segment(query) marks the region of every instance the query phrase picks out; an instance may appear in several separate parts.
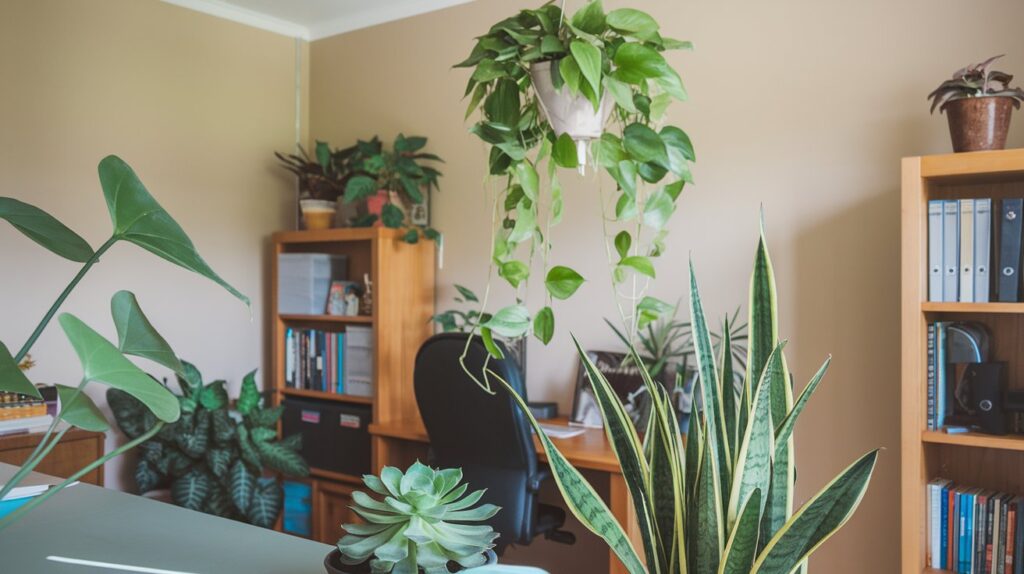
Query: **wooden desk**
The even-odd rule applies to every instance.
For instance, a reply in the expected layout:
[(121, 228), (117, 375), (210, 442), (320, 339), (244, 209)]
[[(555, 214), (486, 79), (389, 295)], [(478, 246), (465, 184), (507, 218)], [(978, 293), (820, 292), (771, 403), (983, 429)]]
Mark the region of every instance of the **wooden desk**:
[[(609, 495), (606, 503), (639, 552), (642, 546), (639, 536), (639, 530), (626, 484), (622, 475), (621, 468), (603, 429), (584, 429), (583, 433), (572, 438), (552, 440), (566, 458), (578, 469), (609, 473)], [(402, 466), (408, 465), (409, 449), (405, 442), (423, 446), (429, 444), (429, 437), (424, 429), (418, 426), (374, 423), (369, 426), (369, 431), (373, 437), (374, 459), (377, 463), (377, 472), (385, 465)], [(609, 574), (623, 574), (627, 572), (613, 552), (609, 549)], [(538, 438), (534, 437), (539, 460), (547, 463), (547, 456)], [(554, 425), (567, 425), (567, 417), (558, 418), (539, 422)]]
[[(71, 429), (36, 468), (38, 472), (62, 478), (67, 478), (89, 464), (103, 456), (105, 449), (104, 445), (105, 437), (103, 433), (86, 431), (79, 429)], [(43, 437), (43, 433), (5, 435), (0, 438), (0, 462), (19, 466), (24, 463)], [(82, 477), (81, 482), (102, 486), (104, 482), (103, 465)]]

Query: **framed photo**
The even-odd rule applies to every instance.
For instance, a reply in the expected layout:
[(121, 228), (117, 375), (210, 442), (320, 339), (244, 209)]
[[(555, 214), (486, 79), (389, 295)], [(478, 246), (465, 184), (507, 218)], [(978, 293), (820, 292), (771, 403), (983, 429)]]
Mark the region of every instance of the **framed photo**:
[(430, 222), (430, 207), (431, 195), (428, 189), (423, 195), (423, 202), (419, 204), (411, 204), (409, 207), (409, 217), (412, 224), (418, 226), (429, 226)]

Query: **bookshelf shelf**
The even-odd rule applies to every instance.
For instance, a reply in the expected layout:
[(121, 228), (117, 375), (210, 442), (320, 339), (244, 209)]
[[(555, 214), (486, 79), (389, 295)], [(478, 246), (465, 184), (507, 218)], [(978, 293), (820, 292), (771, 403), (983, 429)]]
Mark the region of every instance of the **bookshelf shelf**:
[(920, 439), (926, 443), (951, 445), (958, 446), (986, 448), (1024, 452), (1024, 436), (1018, 435), (995, 436), (972, 432), (957, 434), (950, 434), (940, 431), (923, 431)]
[(901, 574), (951, 574), (945, 570), (931, 568), (927, 558), (929, 530), (927, 484), (937, 478), (950, 479), (965, 486), (1023, 494), (1024, 484), (1018, 480), (1024, 461), (1024, 436), (995, 436), (976, 433), (950, 434), (926, 429), (928, 417), (928, 324), (935, 321), (970, 321), (983, 323), (992, 337), (991, 359), (1007, 363), (1011, 388), (1024, 387), (1024, 330), (1024, 303), (944, 303), (928, 301), (928, 201), (936, 200), (992, 198), (994, 202), (1002, 199), (1024, 197), (1024, 149), (952, 154), (904, 158), (902, 162), (901, 225), (901, 534)]
[(929, 313), (975, 313), (980, 314), (984, 313), (1003, 314), (1024, 314), (1024, 303), (955, 303), (923, 302), (921, 305), (921, 311)]
[(288, 322), (311, 322), (328, 323), (349, 324), (364, 325), (373, 323), (373, 316), (348, 316), (326, 315), (288, 315), (279, 315), (280, 320)]
[(307, 390), (302, 389), (284, 388), (279, 390), (284, 395), (318, 399), (344, 403), (357, 404), (372, 405), (374, 401), (372, 397), (367, 397)]
[(363, 484), (362, 477), (340, 473), (314, 467), (310, 467), (310, 475), (314, 477), (329, 479), (335, 481), (352, 484)]

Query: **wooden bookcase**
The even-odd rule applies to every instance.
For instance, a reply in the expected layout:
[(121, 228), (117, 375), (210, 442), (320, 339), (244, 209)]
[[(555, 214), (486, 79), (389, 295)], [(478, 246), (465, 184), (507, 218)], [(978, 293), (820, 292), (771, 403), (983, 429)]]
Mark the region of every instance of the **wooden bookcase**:
[[(400, 231), (383, 228), (344, 228), (319, 231), (293, 231), (276, 233), (272, 238), (273, 250), (270, 266), (270, 387), (276, 405), (290, 396), (326, 401), (335, 401), (372, 406), (374, 423), (392, 423), (398, 421), (423, 428), (412, 390), (415, 355), (421, 345), (434, 331), (429, 319), (434, 313), (434, 296), (435, 244), (431, 240), (410, 244), (402, 241)], [(344, 331), (349, 324), (373, 327), (374, 357), (374, 396), (367, 397), (285, 388), (285, 337), (287, 328), (310, 328), (328, 331)], [(347, 256), (347, 277), (359, 282), (367, 273), (372, 281), (373, 307), (371, 316), (346, 317), (325, 315), (282, 315), (278, 313), (278, 255), (284, 253), (327, 253)], [(312, 467), (309, 481), (312, 491), (312, 538), (333, 545), (341, 535), (340, 523), (352, 520), (348, 508), (353, 487), (361, 483), (361, 477), (347, 475)], [(379, 463), (374, 459), (371, 466), (377, 471)]]
[(901, 326), (902, 330), (901, 457), (902, 574), (938, 573), (943, 571), (927, 568), (927, 483), (934, 478), (947, 478), (961, 484), (1024, 494), (1024, 435), (992, 436), (976, 433), (950, 435), (943, 432), (926, 430), (927, 408), (927, 324), (936, 321), (976, 321), (986, 324), (992, 335), (992, 359), (1008, 363), (1010, 388), (1024, 389), (1024, 303), (928, 303), (927, 250), (928, 237), (927, 204), (932, 199), (987, 198), (1024, 198), (1024, 149), (1000, 151), (954, 154), (905, 158), (902, 164)]

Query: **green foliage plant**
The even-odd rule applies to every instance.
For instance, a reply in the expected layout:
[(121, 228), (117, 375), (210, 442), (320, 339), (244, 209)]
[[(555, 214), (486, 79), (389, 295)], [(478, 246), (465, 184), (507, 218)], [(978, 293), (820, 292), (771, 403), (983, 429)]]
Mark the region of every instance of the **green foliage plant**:
[[(513, 338), (532, 333), (546, 345), (554, 334), (553, 301), (571, 298), (585, 279), (573, 268), (552, 262), (551, 231), (563, 218), (563, 192), (558, 168), (580, 169), (577, 145), (567, 133), (557, 133), (541, 109), (531, 74), (532, 66), (549, 61), (553, 88), (590, 102), (596, 112), (607, 100), (613, 109), (600, 137), (592, 142), (590, 162), (602, 168), (615, 184), (615, 192), (607, 199), (602, 189), (595, 197), (602, 205), (607, 237), (606, 252), (620, 302), (620, 313), (630, 335), (644, 318), (663, 313), (672, 306), (643, 294), (646, 283), (656, 275), (654, 260), (664, 252), (667, 226), (685, 184), (692, 181), (690, 166), (695, 157), (690, 138), (680, 127), (663, 125), (671, 102), (687, 99), (681, 78), (663, 56), (665, 51), (691, 48), (689, 43), (663, 37), (653, 16), (628, 7), (605, 13), (600, 0), (589, 0), (570, 16), (553, 2), (499, 21), (478, 39), (469, 57), (456, 66), (473, 69), (465, 93), (469, 100), (467, 118), (477, 111), (480, 119), (470, 128), (488, 147), (488, 173), (501, 183), (495, 198), (495, 226), (491, 256), (493, 269), (516, 290), (516, 302), (495, 312), (480, 328), (485, 342), (492, 333)], [(522, 300), (537, 256), (542, 260), (545, 303), (532, 314)]]
[[(122, 391), (140, 401), (156, 421), (149, 430), (87, 465), (60, 484), (0, 519), (0, 529), (5, 528), (67, 486), (106, 462), (144, 442), (178, 419), (181, 411), (177, 398), (130, 360), (128, 356), (145, 358), (182, 375), (185, 369), (169, 345), (144, 314), (134, 294), (121, 290), (111, 299), (111, 313), (118, 337), (116, 343), (109, 341), (71, 313), (62, 313), (57, 319), (81, 364), (84, 375), (76, 387), (57, 385), (62, 410), (23, 465), (0, 490), (0, 499), (22, 481), (52, 450), (71, 427), (100, 432), (110, 430), (109, 422), (84, 391), (90, 383), (97, 383)], [(132, 243), (163, 259), (214, 281), (248, 306), (249, 300), (215, 273), (200, 255), (182, 228), (150, 194), (130, 166), (117, 156), (103, 158), (98, 167), (99, 178), (113, 226), (111, 236), (97, 249), (65, 225), (39, 208), (10, 197), (0, 197), (0, 218), (50, 252), (83, 265), (46, 312), (29, 337), (14, 354), (0, 341), (0, 390), (39, 397), (38, 391), (19, 366), (72, 291), (105, 253), (120, 242)], [(67, 425), (63, 430), (56, 431), (61, 422)]]
[[(395, 140), (391, 150), (387, 150), (377, 136), (368, 141), (360, 141), (353, 147), (333, 155), (337, 171), (348, 174), (344, 189), (343, 202), (349, 204), (365, 201), (382, 190), (388, 192), (380, 217), (381, 221), (386, 228), (405, 229), (404, 240), (414, 244), (422, 237), (437, 241), (441, 236), (434, 228), (412, 225), (405, 209), (392, 200), (392, 192), (409, 206), (423, 204), (431, 190), (439, 190), (438, 180), (442, 173), (427, 162), (444, 162), (439, 156), (423, 151), (428, 139), (420, 136), (406, 136), (399, 134)], [(369, 215), (355, 223), (360, 226), (372, 225), (376, 220), (376, 215)]]
[(357, 565), (368, 561), (372, 574), (417, 574), (420, 570), (427, 574), (448, 574), (448, 562), (455, 562), (464, 569), (479, 566), (485, 562), (485, 552), (492, 549), (498, 534), (487, 525), (477, 524), (494, 516), (500, 509), (490, 503), (476, 506), (485, 492), (481, 489), (466, 495), (468, 485), (462, 482), (462, 469), (435, 470), (416, 461), (405, 473), (394, 467), (385, 467), (379, 476), (364, 475), (364, 483), (369, 490), (380, 496), (379, 500), (362, 491), (354, 492), (352, 509), (365, 523), (342, 525), (347, 533), (337, 544), (343, 565)]
[[(182, 394), (177, 397), (182, 414), (178, 421), (168, 425), (138, 447), (141, 454), (133, 475), (140, 494), (161, 488), (169, 488), (173, 502), (179, 506), (268, 528), (272, 527), (280, 514), (283, 502), (283, 489), (275, 478), (265, 476), (265, 467), (292, 477), (308, 476), (308, 466), (299, 453), (302, 436), (297, 434), (277, 440), (277, 426), (284, 406), (266, 407), (256, 384), (254, 370), (244, 377), (236, 407), (237, 416), (232, 416), (229, 399), (223, 379), (204, 385), (200, 372), (191, 364), (184, 361), (184, 374), (177, 377)], [(144, 435), (157, 422), (145, 405), (127, 393), (111, 387), (107, 392), (107, 399), (119, 427), (131, 440)]]
[(799, 508), (794, 508), (795, 469), (793, 431), (798, 418), (826, 372), (831, 359), (827, 359), (795, 401), (784, 351), (785, 343), (778, 338), (777, 290), (763, 231), (756, 253), (749, 300), (749, 342), (742, 388), (722, 383), (732, 379), (732, 361), (728, 354), (716, 359), (692, 263), (690, 269), (690, 311), (699, 376), (697, 385), (704, 411), (691, 417), (685, 445), (664, 388), (654, 383), (645, 367), (640, 369), (653, 400), (652, 415), (641, 439), (608, 381), (576, 343), (605, 421), (605, 428), (622, 469), (638, 521), (642, 542), (643, 561), (601, 498), (544, 433), (521, 398), (497, 377), (531, 420), (546, 451), (556, 482), (569, 508), (584, 525), (606, 541), (630, 574), (790, 574), (805, 567), (806, 559), (850, 519), (864, 496), (877, 460), (877, 449), (860, 457)]
[(353, 175), (343, 168), (344, 163), (355, 151), (354, 147), (341, 150), (332, 150), (327, 142), (316, 141), (315, 158), (311, 158), (302, 146), (298, 146), (298, 154), (286, 154), (274, 152), (275, 157), (281, 162), (281, 166), (298, 177), (300, 199), (312, 199), (335, 202), (344, 194), (346, 182)]
[[(490, 314), (481, 314), (478, 310), (472, 309), (466, 310), (450, 309), (431, 316), (431, 322), (438, 324), (443, 332), (456, 332), (467, 333), (477, 329), (480, 322), (489, 320)], [(454, 285), (459, 294), (454, 300), (457, 304), (479, 304), (480, 299), (473, 291), (461, 285)]]
[(960, 99), (982, 97), (1007, 97), (1011, 99), (1015, 108), (1019, 109), (1021, 101), (1024, 101), (1024, 90), (1018, 87), (1012, 88), (1010, 86), (1013, 76), (1007, 73), (991, 69), (992, 62), (1004, 56), (1000, 55), (990, 58), (980, 63), (968, 66), (957, 71), (953, 74), (952, 78), (945, 81), (927, 97), (932, 101), (931, 110), (932, 114), (938, 108), (942, 113), (948, 103)]

